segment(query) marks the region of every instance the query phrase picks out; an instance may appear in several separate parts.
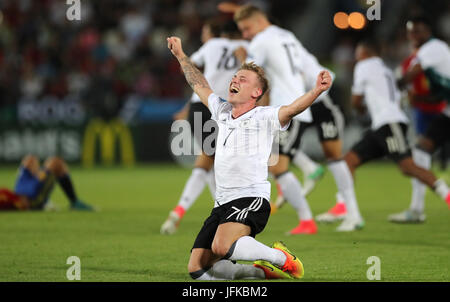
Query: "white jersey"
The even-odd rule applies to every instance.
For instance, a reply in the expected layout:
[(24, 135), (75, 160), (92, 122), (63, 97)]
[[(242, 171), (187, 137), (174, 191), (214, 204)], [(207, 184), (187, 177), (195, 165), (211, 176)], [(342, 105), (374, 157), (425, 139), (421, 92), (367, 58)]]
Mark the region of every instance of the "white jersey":
[(278, 116), (279, 107), (265, 106), (258, 106), (237, 118), (232, 118), (232, 105), (213, 93), (208, 97), (208, 106), (213, 120), (217, 121), (218, 129), (214, 166), (216, 183), (216, 194), (215, 207), (239, 198), (250, 197), (260, 197), (270, 200), (271, 187), (268, 179), (268, 163), (272, 150), (273, 141), (280, 130), (286, 130), (289, 124), (282, 128)]
[(375, 130), (386, 124), (393, 123), (408, 123), (408, 119), (400, 107), (400, 93), (395, 83), (392, 71), (386, 67), (380, 57), (371, 57), (357, 63), (354, 69), (354, 77), (352, 90), (352, 94), (357, 95), (363, 95), (372, 121), (372, 129)]
[[(273, 25), (271, 25), (254, 37), (249, 44), (247, 61), (253, 61), (258, 65), (264, 68), (270, 84), (270, 104), (275, 106), (288, 105), (306, 92), (305, 87), (305, 81), (302, 74), (302, 70), (305, 70), (303, 64), (306, 51), (294, 34), (289, 31)], [(301, 120), (301, 121), (312, 122), (312, 116), (309, 108), (294, 118)]]
[[(449, 46), (445, 42), (438, 39), (432, 38), (420, 47), (417, 53), (417, 58), (428, 80), (432, 83), (431, 88), (436, 87), (440, 87), (447, 91), (446, 96), (448, 95), (450, 88), (450, 51)], [(448, 104), (449, 101), (447, 96), (447, 107), (443, 112), (446, 116), (450, 117), (450, 107)]]
[(421, 66), (424, 71), (431, 69), (436, 73), (446, 78), (450, 79), (450, 51), (449, 46), (445, 42), (438, 39), (432, 38), (420, 47), (417, 53), (417, 58)]
[[(330, 74), (333, 82), (335, 78), (335, 73), (321, 65), (318, 61), (316, 57), (303, 48), (304, 49), (303, 62), (303, 67), (301, 71), (304, 78), (305, 84), (305, 89), (308, 91), (315, 88), (317, 78), (321, 71), (327, 70)], [(327, 97), (329, 90), (328, 90), (321, 93), (321, 94), (314, 103), (320, 102), (325, 99), (330, 99)]]
[[(225, 99), (228, 98), (229, 85), (232, 78), (239, 68), (240, 66), (239, 62), (233, 53), (237, 48), (242, 47), (247, 48), (249, 42), (242, 40), (235, 40), (224, 38), (212, 38), (205, 43), (198, 51), (191, 55), (190, 60), (197, 66), (204, 67), (203, 73), (211, 88), (216, 94)], [(193, 93), (191, 100), (192, 103), (201, 102), (201, 101), (197, 94)]]

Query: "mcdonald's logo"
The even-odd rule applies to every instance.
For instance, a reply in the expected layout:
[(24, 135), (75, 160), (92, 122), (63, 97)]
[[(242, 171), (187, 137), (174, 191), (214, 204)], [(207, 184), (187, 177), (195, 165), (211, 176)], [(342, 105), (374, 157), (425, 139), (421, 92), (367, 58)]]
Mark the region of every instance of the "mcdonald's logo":
[(84, 166), (90, 167), (94, 165), (97, 137), (100, 141), (99, 146), (102, 163), (106, 165), (112, 165), (115, 159), (116, 143), (118, 139), (122, 165), (131, 166), (135, 164), (135, 157), (133, 140), (129, 129), (121, 120), (117, 119), (107, 122), (100, 119), (93, 119), (88, 125), (85, 130), (83, 145), (82, 162)]

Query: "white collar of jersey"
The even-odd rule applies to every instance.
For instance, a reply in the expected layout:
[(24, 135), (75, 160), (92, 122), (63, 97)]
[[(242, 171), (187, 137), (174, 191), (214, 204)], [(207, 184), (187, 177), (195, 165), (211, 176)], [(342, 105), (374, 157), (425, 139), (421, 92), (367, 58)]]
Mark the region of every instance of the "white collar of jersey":
[(232, 115), (232, 111), (229, 112), (230, 116), (230, 120), (235, 121), (239, 121), (245, 118), (250, 118), (254, 113), (257, 106), (256, 106), (253, 108), (241, 115), (236, 118), (235, 119)]

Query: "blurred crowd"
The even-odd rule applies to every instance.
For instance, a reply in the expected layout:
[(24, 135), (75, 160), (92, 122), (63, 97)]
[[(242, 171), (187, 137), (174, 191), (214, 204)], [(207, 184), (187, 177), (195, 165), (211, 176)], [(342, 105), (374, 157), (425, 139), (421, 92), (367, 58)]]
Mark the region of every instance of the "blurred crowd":
[[(170, 99), (182, 99), (190, 94), (176, 62), (166, 49), (165, 36), (178, 34), (183, 40), (186, 53), (190, 54), (200, 46), (201, 26), (207, 18), (218, 15), (217, 4), (221, 1), (201, 0), (81, 0), (81, 20), (69, 21), (66, 16), (68, 6), (64, 0), (0, 0), (0, 106), (15, 104), (21, 98), (39, 99), (42, 95), (52, 95), (61, 99), (69, 95), (75, 95), (85, 104), (97, 112), (112, 115), (116, 114), (128, 95), (135, 94), (147, 98)], [(332, 47), (325, 52), (318, 53), (319, 59), (327, 61), (333, 67), (346, 86), (351, 79), (351, 70), (353, 62), (353, 47), (357, 35), (335, 34)], [(389, 64), (394, 66), (409, 53), (404, 27), (389, 33), (386, 39), (384, 53)], [(292, 14), (296, 10), (282, 8), (279, 1), (256, 1), (285, 25), (289, 23), (289, 19), (298, 18), (311, 1), (295, 1), (299, 14)], [(450, 39), (450, 4), (446, 4), (447, 10), (442, 10), (438, 5), (435, 19), (444, 39)], [(420, 10), (423, 6), (432, 7), (431, 1), (411, 1), (405, 14), (415, 10)]]

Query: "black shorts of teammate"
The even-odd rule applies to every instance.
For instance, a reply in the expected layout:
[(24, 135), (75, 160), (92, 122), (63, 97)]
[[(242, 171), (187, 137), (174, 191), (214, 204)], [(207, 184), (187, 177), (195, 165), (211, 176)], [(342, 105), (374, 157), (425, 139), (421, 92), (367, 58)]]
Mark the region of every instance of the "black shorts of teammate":
[(380, 127), (376, 130), (370, 130), (365, 133), (362, 139), (351, 150), (356, 153), (360, 159), (362, 164), (373, 159), (377, 159), (386, 156), (396, 162), (398, 162), (408, 157), (411, 157), (411, 150), (406, 139), (407, 129), (407, 125), (402, 123), (392, 123)]
[(188, 120), (191, 126), (191, 130), (197, 143), (201, 146), (202, 150), (208, 155), (214, 155), (215, 151), (215, 145), (217, 137), (218, 132), (218, 128), (217, 123), (213, 120), (211, 120), (211, 113), (207, 107), (201, 102), (191, 103), (189, 109)]
[(307, 124), (309, 127), (314, 125), (317, 129), (320, 141), (334, 140), (338, 140), (342, 135), (344, 120), (343, 116), (339, 108), (330, 101), (332, 100), (328, 98), (318, 102), (313, 103), (311, 107), (310, 106), (313, 119), (313, 122)]
[[(274, 145), (273, 150), (272, 148), (273, 153), (277, 153), (288, 156), (292, 159), (295, 155), (298, 149), (300, 148), (301, 138), (308, 124), (297, 120), (292, 118), (290, 125), (286, 131), (280, 131), (277, 138), (275, 140), (278, 144), (278, 146)], [(277, 146), (279, 150), (274, 150)]]
[(251, 228), (251, 232), (250, 236), (254, 237), (263, 230), (267, 223), (270, 215), (270, 205), (268, 201), (261, 197), (247, 197), (234, 200), (213, 209), (210, 215), (205, 221), (194, 242), (193, 248), (197, 248), (212, 249), (212, 243), (219, 225), (228, 222), (237, 222), (247, 225)]
[(436, 150), (437, 149), (445, 144), (443, 143), (450, 141), (450, 117), (443, 114), (438, 115), (430, 124), (424, 136), (429, 139), (433, 141)]

